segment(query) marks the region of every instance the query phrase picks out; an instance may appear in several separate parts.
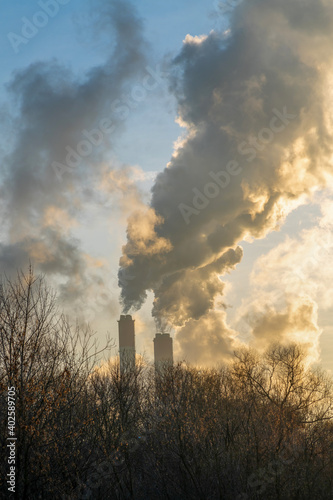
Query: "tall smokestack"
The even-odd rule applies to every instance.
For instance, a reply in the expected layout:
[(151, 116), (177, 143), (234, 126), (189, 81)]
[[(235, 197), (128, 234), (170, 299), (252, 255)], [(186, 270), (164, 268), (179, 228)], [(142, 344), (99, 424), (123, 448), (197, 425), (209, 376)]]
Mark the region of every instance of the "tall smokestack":
[(165, 367), (173, 365), (173, 340), (168, 333), (156, 333), (154, 340), (154, 348), (155, 370), (161, 372)]
[(131, 315), (121, 315), (118, 321), (119, 335), (119, 344), (120, 366), (120, 372), (123, 373), (127, 370), (133, 370), (135, 366), (135, 338), (134, 321)]

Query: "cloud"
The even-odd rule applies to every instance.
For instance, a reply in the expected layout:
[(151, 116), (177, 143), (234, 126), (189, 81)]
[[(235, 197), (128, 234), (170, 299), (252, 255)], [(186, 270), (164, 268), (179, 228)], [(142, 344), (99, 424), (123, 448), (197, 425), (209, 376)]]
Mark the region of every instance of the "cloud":
[[(179, 55), (173, 60), (170, 87), (178, 102), (178, 121), (188, 130), (187, 138), (181, 140), (167, 167), (159, 174), (153, 187), (149, 212), (155, 220), (164, 221), (155, 228), (156, 241), (168, 241), (170, 249), (149, 243), (156, 252), (147, 252), (146, 246), (140, 247), (141, 234), (132, 230), (132, 220), (129, 224), (128, 243), (124, 247), (120, 265), (139, 278), (123, 288), (122, 297), (125, 310), (140, 307), (146, 297), (146, 290), (153, 290), (155, 297), (153, 313), (157, 318), (165, 318), (178, 324), (205, 316), (213, 308), (214, 299), (223, 293), (223, 286), (217, 283), (216, 276), (234, 268), (235, 260), (218, 272), (214, 265), (244, 238), (262, 238), (271, 231), (278, 229), (290, 211), (311, 200), (315, 192), (331, 182), (332, 160), (332, 69), (333, 5), (327, 0), (248, 0), (237, 5), (230, 17), (230, 31), (222, 33), (214, 32), (199, 39), (188, 36)], [(143, 210), (135, 219), (137, 225), (146, 224), (147, 212)], [(180, 208), (186, 206), (188, 215), (186, 221)]]
[(293, 237), (287, 236), (285, 240), (269, 252), (258, 259), (254, 266), (251, 276), (252, 285), (258, 289), (268, 292), (273, 290), (281, 295), (285, 294), (291, 297), (305, 296), (310, 298), (320, 305), (322, 309), (327, 309), (333, 306), (333, 293), (330, 288), (333, 277), (333, 272), (329, 264), (333, 254), (333, 239), (332, 235), (333, 227), (332, 215), (333, 211), (333, 200), (321, 196), (318, 201), (321, 211), (321, 216), (317, 217), (314, 225), (301, 231), (298, 236)]
[(291, 342), (296, 342), (302, 344), (307, 348), (314, 361), (318, 360), (319, 348), (319, 338), (321, 331), (318, 325), (318, 308), (316, 303), (308, 298), (302, 297), (300, 298), (294, 298), (284, 309), (279, 310), (273, 305), (266, 304), (263, 311), (258, 312), (252, 306), (246, 318), (252, 329), (253, 342), (256, 348), (265, 349), (272, 343), (278, 342), (282, 344), (287, 344)]
[(303, 230), (296, 236), (292, 237), (288, 236), (278, 245), (267, 253), (258, 258), (253, 267), (250, 278), (251, 283), (249, 296), (243, 299), (242, 305), (237, 312), (238, 318), (242, 318), (250, 327), (250, 338), (257, 348), (265, 348), (269, 342), (275, 341), (286, 342), (294, 341), (305, 344), (314, 359), (319, 359), (319, 339), (322, 332), (318, 318), (318, 309), (329, 311), (333, 306), (333, 294), (331, 290), (333, 275), (330, 264), (333, 253), (332, 220), (333, 204), (327, 192), (317, 196), (316, 201), (320, 206), (321, 215), (316, 218), (313, 225)]
[(226, 362), (231, 359), (234, 351), (240, 347), (240, 342), (236, 339), (237, 333), (227, 326), (225, 312), (216, 310), (210, 311), (203, 315), (198, 320), (190, 319), (183, 328), (179, 329), (176, 337), (175, 354), (176, 358), (204, 366), (211, 366), (213, 361), (216, 363)]

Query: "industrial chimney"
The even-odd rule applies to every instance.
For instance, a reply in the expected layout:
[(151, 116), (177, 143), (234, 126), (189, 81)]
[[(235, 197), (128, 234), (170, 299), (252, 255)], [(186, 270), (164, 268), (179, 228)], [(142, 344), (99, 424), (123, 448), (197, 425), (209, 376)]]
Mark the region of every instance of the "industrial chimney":
[(155, 370), (159, 372), (163, 371), (167, 366), (173, 366), (173, 340), (168, 333), (156, 333), (154, 340), (154, 350)]
[(131, 315), (121, 315), (118, 321), (119, 335), (119, 345), (120, 367), (120, 372), (123, 373), (128, 370), (133, 370), (135, 366), (135, 342), (134, 321)]

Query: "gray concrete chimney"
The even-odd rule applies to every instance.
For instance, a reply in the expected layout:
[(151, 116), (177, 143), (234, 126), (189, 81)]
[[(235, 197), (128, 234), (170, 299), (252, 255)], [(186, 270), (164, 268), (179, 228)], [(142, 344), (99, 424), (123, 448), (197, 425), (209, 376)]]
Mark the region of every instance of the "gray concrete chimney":
[(159, 371), (159, 372), (168, 366), (173, 366), (173, 340), (170, 335), (171, 334), (165, 333), (156, 333), (154, 340), (154, 350), (155, 370)]
[(123, 373), (128, 370), (133, 370), (135, 366), (135, 338), (134, 321), (131, 315), (121, 315), (118, 321), (119, 335), (119, 345), (120, 367), (120, 372)]

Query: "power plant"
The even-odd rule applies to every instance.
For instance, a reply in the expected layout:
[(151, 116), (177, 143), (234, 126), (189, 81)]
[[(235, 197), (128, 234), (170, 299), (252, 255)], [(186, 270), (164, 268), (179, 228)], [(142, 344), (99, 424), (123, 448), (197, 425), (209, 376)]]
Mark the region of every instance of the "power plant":
[[(121, 315), (118, 321), (119, 341), (120, 372), (124, 373), (129, 370), (133, 370), (135, 366), (135, 320), (133, 320), (131, 315)], [(173, 340), (169, 333), (156, 333), (154, 340), (154, 359), (156, 372), (160, 372), (168, 366), (173, 366)]]

